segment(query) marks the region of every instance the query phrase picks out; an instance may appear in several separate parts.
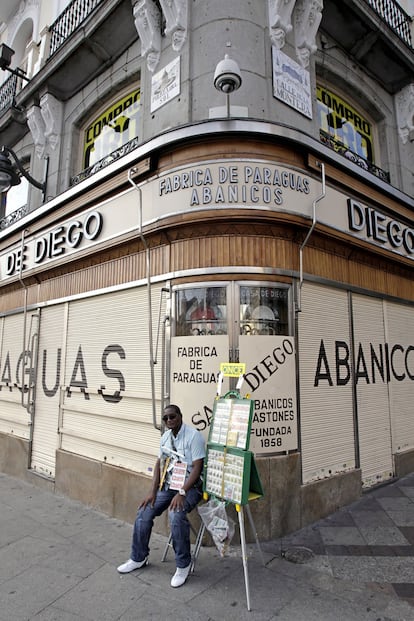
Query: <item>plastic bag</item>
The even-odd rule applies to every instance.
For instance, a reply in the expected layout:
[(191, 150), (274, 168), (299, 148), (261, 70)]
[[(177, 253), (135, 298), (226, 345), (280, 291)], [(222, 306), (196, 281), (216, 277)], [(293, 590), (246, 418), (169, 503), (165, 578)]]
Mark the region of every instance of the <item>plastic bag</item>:
[(205, 526), (210, 533), (221, 557), (225, 556), (235, 532), (235, 524), (233, 520), (226, 515), (225, 502), (214, 499), (211, 499), (204, 504), (198, 507), (198, 512)]

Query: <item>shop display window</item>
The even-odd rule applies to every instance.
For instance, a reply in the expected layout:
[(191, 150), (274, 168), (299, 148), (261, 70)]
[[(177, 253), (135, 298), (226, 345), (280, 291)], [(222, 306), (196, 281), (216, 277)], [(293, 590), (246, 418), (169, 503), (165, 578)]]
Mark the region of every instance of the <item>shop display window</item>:
[(288, 334), (288, 289), (286, 288), (263, 286), (240, 286), (240, 334), (245, 335), (275, 335)]
[(177, 292), (176, 302), (177, 306), (176, 313), (177, 320), (176, 325), (176, 335), (178, 336), (227, 334), (227, 300), (226, 287), (199, 287), (197, 288), (185, 289)]

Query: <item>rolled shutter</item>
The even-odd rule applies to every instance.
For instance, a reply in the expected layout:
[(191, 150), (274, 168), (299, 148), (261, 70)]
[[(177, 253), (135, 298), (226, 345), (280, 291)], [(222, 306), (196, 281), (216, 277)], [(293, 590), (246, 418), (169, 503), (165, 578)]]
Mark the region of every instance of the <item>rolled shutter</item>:
[(413, 307), (400, 305), (389, 302), (385, 302), (386, 330), (389, 355), (392, 359), (392, 364), (390, 368), (390, 380), (389, 385), (392, 433), (392, 439), (393, 453), (402, 452), (414, 448), (414, 418), (413, 414), (414, 392), (414, 311)]
[(352, 302), (355, 360), (356, 390), (356, 400), (358, 424), (358, 439), (363, 485), (369, 487), (390, 478), (393, 473), (389, 400), (387, 380), (385, 374), (385, 361), (384, 356), (385, 340), (383, 305), (382, 300), (360, 295), (352, 294)]
[(309, 283), (305, 283), (302, 289), (302, 308), (298, 318), (298, 342), (300, 401), (300, 418), (302, 469), (303, 482), (307, 482), (355, 468), (354, 429), (350, 360), (348, 296), (344, 291)]
[[(149, 352), (147, 287), (143, 287), (111, 293), (71, 302), (69, 306), (68, 329), (61, 433), (63, 449), (133, 470), (146, 471), (158, 450), (159, 432), (153, 427)], [(153, 314), (152, 322), (154, 339), (157, 333), (158, 313), (161, 286), (152, 286)], [(160, 364), (156, 369), (156, 395), (160, 398)]]
[(45, 476), (54, 478), (55, 474), (56, 451), (58, 443), (59, 408), (61, 384), (63, 375), (65, 322), (65, 304), (42, 308), (39, 329), (38, 365), (37, 374), (35, 411), (33, 427), (33, 438), (31, 462), (31, 468)]

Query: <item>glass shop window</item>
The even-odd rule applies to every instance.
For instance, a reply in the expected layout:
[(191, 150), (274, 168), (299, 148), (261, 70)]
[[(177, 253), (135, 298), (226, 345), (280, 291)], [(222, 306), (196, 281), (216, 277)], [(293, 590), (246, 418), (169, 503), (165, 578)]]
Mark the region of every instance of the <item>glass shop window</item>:
[(289, 334), (288, 315), (288, 289), (286, 288), (263, 286), (240, 286), (240, 334), (245, 335), (278, 335)]
[(176, 336), (206, 335), (227, 334), (227, 291), (226, 287), (198, 287), (178, 291), (176, 297)]

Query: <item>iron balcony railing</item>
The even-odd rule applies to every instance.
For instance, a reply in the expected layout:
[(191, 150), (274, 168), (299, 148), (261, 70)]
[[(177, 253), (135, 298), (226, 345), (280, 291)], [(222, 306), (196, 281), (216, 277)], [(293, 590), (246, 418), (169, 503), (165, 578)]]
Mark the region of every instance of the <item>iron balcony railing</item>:
[(82, 23), (103, 0), (72, 0), (72, 1), (54, 22), (50, 28), (51, 39), (50, 42), (50, 56), (56, 52), (63, 44), (75, 31)]
[(411, 48), (413, 47), (412, 43), (411, 24), (412, 19), (410, 17), (395, 0), (367, 0), (368, 3), (391, 29), (399, 36), (399, 38)]
[(321, 142), (350, 161), (356, 164), (363, 169), (369, 172), (386, 183), (390, 183), (390, 177), (389, 172), (385, 171), (366, 159), (351, 150), (345, 145), (331, 135), (320, 129), (320, 138)]
[(0, 87), (0, 117), (9, 109), (13, 106), (15, 99), (17, 88), (18, 76), (12, 74)]
[(6, 216), (0, 219), (0, 231), (2, 231), (21, 219), (28, 214), (28, 206), (24, 205)]

